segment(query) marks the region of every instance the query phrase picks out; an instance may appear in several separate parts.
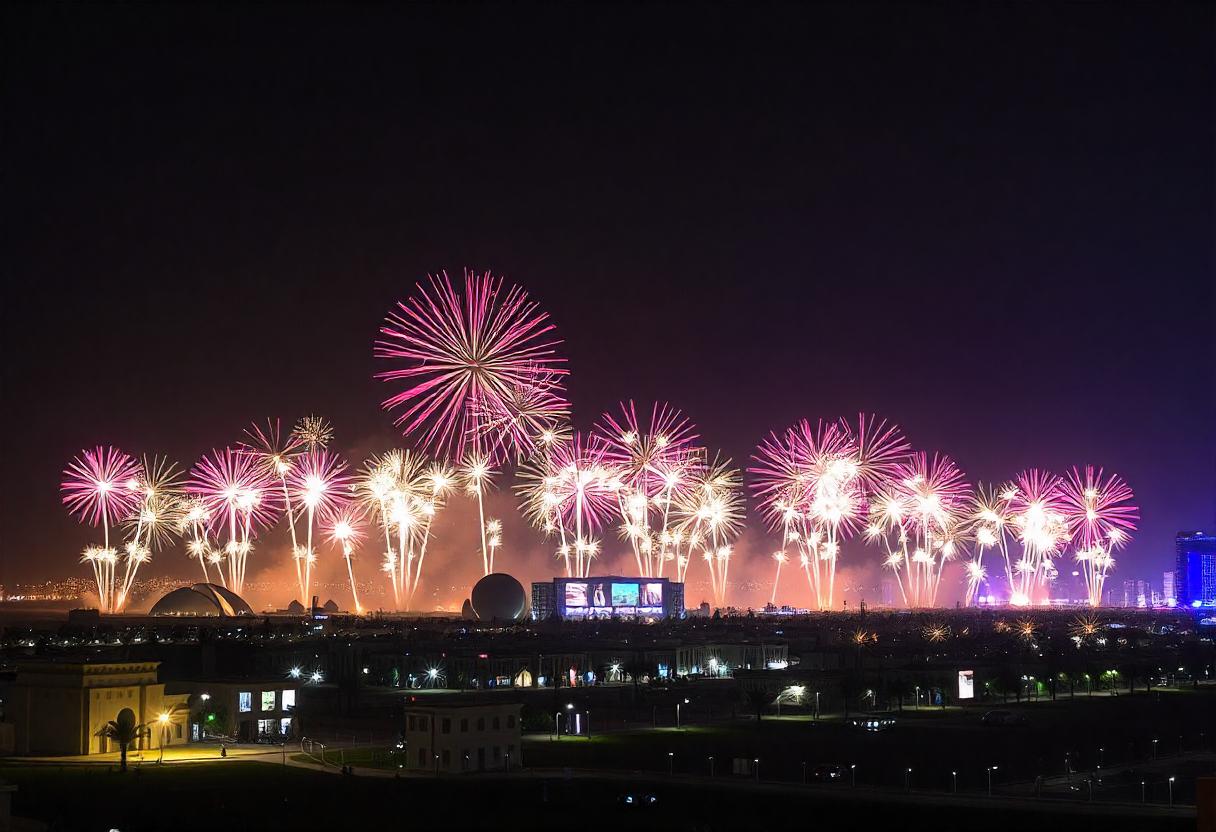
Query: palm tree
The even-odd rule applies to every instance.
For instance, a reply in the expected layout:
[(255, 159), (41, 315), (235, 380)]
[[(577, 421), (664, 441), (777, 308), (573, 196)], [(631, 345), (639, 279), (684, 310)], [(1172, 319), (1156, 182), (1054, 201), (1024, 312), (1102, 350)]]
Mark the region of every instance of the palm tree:
[(98, 735), (118, 744), (120, 753), (120, 771), (125, 772), (127, 768), (127, 757), (130, 746), (135, 743), (142, 737), (150, 733), (146, 725), (136, 723), (134, 712), (128, 708), (124, 708), (119, 712), (117, 719), (110, 721), (99, 731)]

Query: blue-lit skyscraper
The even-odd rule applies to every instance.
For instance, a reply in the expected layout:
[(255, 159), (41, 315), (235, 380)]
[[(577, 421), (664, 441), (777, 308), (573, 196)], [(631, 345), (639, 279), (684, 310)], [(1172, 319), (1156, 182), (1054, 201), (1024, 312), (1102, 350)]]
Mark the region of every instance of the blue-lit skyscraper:
[(1179, 606), (1208, 605), (1216, 604), (1216, 536), (1199, 531), (1179, 532), (1176, 539), (1176, 589)]

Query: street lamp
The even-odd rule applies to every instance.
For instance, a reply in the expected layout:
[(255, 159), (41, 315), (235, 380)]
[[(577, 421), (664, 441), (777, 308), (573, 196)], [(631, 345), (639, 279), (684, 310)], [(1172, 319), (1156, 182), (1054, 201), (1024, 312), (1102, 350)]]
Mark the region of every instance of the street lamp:
[(905, 769), (905, 790), (910, 792), (910, 777), (912, 770), (910, 767)]
[(760, 761), (757, 757), (753, 759), (755, 774), (755, 781), (758, 785), (760, 778)]
[(988, 767), (987, 772), (988, 792), (988, 796), (992, 797), (992, 775), (993, 771), (997, 770), (998, 766), (993, 765)]
[(820, 717), (820, 692), (816, 690), (815, 695), (815, 718), (817, 721)]
[(1158, 739), (1152, 739), (1152, 745), (1153, 759), (1156, 760), (1157, 758), (1157, 751)]
[(1146, 781), (1142, 780), (1140, 784), (1141, 786), (1141, 800), (1142, 804), (1146, 802)]
[(674, 752), (668, 752), (667, 754), (669, 762), (669, 776), (673, 776), (674, 772)]
[(851, 787), (855, 788), (856, 784), (856, 780), (855, 776), (856, 770), (856, 764), (850, 764), (851, 778)]
[(806, 770), (807, 765), (806, 761), (802, 761), (801, 765), (802, 775), (802, 784), (806, 785), (807, 781), (807, 777)]
[(957, 771), (952, 769), (952, 792), (956, 794), (957, 792)]
[(1173, 803), (1173, 787), (1176, 777), (1172, 776), (1168, 778), (1169, 794), (1169, 805), (1172, 809)]
[(676, 725), (677, 729), (681, 729), (681, 704), (689, 704), (689, 698), (684, 698), (682, 703), (677, 701), (676, 706)]
[(1099, 760), (1098, 767), (1102, 768), (1104, 764), (1104, 749), (1105, 748), (1101, 747), (1098, 749), (1099, 753)]
[(161, 728), (159, 756), (158, 764), (163, 764), (163, 758), (164, 746), (167, 736), (167, 728), (169, 721), (169, 714), (163, 711), (158, 717), (158, 722)]
[(919, 711), (919, 691), (920, 689), (918, 685), (915, 688), (915, 709)]
[(714, 766), (715, 760), (714, 756), (711, 755), (707, 757), (709, 765), (709, 776), (712, 778), (714, 775)]

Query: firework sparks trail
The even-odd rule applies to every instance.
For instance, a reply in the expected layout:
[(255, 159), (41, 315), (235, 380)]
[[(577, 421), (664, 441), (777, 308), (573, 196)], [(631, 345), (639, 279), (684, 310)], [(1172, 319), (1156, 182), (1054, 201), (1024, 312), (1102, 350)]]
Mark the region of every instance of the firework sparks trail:
[(424, 456), (405, 450), (394, 450), (368, 460), (355, 484), (356, 497), (368, 517), (377, 518), (386, 543), (382, 569), (388, 577), (397, 609), (409, 609), (420, 581), (434, 518), (457, 481), (457, 475), (451, 468), (439, 463), (428, 464)]
[(1130, 487), (1117, 475), (1104, 476), (1103, 469), (1086, 466), (1081, 470), (1073, 468), (1061, 486), (1063, 511), (1068, 535), (1084, 577), (1089, 604), (1095, 607), (1100, 605), (1106, 576), (1114, 565), (1112, 551), (1127, 544), (1139, 518), (1138, 508), (1132, 503), (1134, 496)]
[(887, 486), (908, 455), (908, 444), (897, 427), (875, 417), (861, 414), (854, 426), (844, 419), (833, 422), (803, 420), (781, 434), (773, 433), (758, 446), (752, 469), (753, 489), (770, 527), (782, 529), (783, 546), (794, 546), (819, 609), (832, 609), (834, 602), (835, 576), (841, 545), (858, 527), (873, 495)]
[(971, 498), (968, 517), (965, 522), (967, 535), (974, 541), (974, 550), (972, 558), (966, 562), (967, 585), (965, 593), (965, 606), (972, 606), (976, 603), (980, 585), (987, 580), (988, 572), (983, 563), (983, 557), (986, 550), (993, 549), (1001, 554), (1009, 587), (1013, 585), (1013, 576), (1009, 564), (1008, 546), (1012, 519), (1009, 503), (1011, 496), (1007, 489), (998, 489), (980, 484)]
[(884, 564), (896, 574), (905, 605), (912, 607), (935, 607), (945, 564), (959, 556), (965, 531), (964, 522), (970, 501), (969, 488), (963, 474), (948, 456), (915, 452), (898, 466), (891, 480), (875, 494), (870, 506), (870, 522), (866, 532), (867, 539), (881, 541), (885, 554)]
[(619, 486), (616, 491), (622, 538), (629, 540), (641, 577), (661, 577), (666, 564), (676, 559), (672, 529), (672, 507), (678, 501), (686, 497), (696, 471), (703, 464), (704, 450), (693, 446), (696, 437), (695, 427), (682, 413), (666, 404), (654, 403), (648, 423), (639, 421), (633, 400), (620, 403), (620, 414), (605, 413), (594, 430), (605, 442), (605, 462), (615, 473)]
[(355, 612), (361, 615), (364, 611), (359, 599), (356, 581), (353, 570), (354, 553), (366, 537), (362, 504), (353, 503), (344, 506), (339, 510), (328, 512), (321, 522), (321, 530), (326, 534), (328, 542), (335, 547), (340, 547), (347, 571)]
[(64, 470), (61, 485), (62, 500), (70, 515), (91, 526), (103, 528), (103, 546), (87, 546), (81, 558), (81, 563), (88, 563), (93, 570), (101, 609), (112, 612), (117, 596), (115, 585), (118, 553), (110, 544), (110, 525), (127, 519), (140, 505), (140, 494), (129, 485), (138, 482), (142, 473), (139, 463), (118, 448), (98, 446), (93, 449), (84, 449)]
[(113, 596), (113, 612), (119, 612), (125, 609), (140, 566), (150, 561), (152, 553), (170, 542), (182, 516), (183, 504), (177, 466), (163, 457), (144, 457), (140, 466), (140, 474), (128, 481), (124, 486), (138, 497), (138, 503), (126, 521), (132, 529), (132, 536), (124, 545), (124, 575)]
[(340, 513), (345, 506), (350, 478), (344, 474), (347, 466), (340, 458), (324, 449), (312, 449), (303, 454), (294, 461), (287, 479), (289, 497), (302, 507), (302, 520), (305, 537), (304, 546), (296, 545), (293, 551), (294, 558), (299, 564), (297, 571), (301, 578), (299, 588), (303, 605), (311, 605), (311, 587), (312, 571), (317, 559), (314, 545), (314, 529), (318, 520), (331, 513)]
[(519, 460), (529, 455), (569, 410), (561, 386), (567, 371), (555, 348), (561, 343), (549, 318), (520, 286), (505, 287), (501, 277), (464, 270), (463, 295), (454, 288), (446, 273), (429, 277), (429, 286), (417, 285), (415, 293), (388, 315), (373, 349), (375, 357), (393, 362), (394, 368), (375, 374), (386, 383), (405, 383), (407, 388), (382, 401), (383, 408), (396, 413), (395, 423), (406, 436), (415, 435), (421, 448), (447, 460), (459, 460), (465, 471), (466, 491), (478, 501), (483, 570), (490, 567), (482, 482), (489, 482), (494, 468), (512, 455)]
[(1002, 486), (1001, 495), (1008, 503), (1012, 536), (1021, 554), (1015, 558), (1015, 551), (1010, 551), (1006, 559), (1007, 574), (1012, 577), (1010, 603), (1016, 607), (1046, 602), (1046, 587), (1055, 574), (1054, 560), (1065, 544), (1068, 532), (1064, 514), (1065, 510), (1063, 480), (1054, 474), (1038, 469), (1029, 469), (1018, 475), (1013, 481)]
[[(716, 456), (713, 461), (698, 470), (692, 477), (686, 494), (682, 495), (673, 508), (677, 524), (673, 545), (679, 582), (686, 583), (689, 565), (699, 556), (706, 564), (716, 605), (720, 608), (726, 607), (730, 563), (733, 553), (733, 542), (742, 531), (745, 512), (741, 472), (732, 466), (731, 460)], [(686, 547), (681, 553), (680, 544)]]
[(776, 600), (781, 572), (782, 566), (788, 562), (788, 557), (784, 551), (774, 552), (772, 556), (776, 564), (776, 568), (770, 600), (770, 604), (776, 604)]
[[(185, 488), (187, 493), (198, 498), (206, 510), (210, 526), (208, 531), (218, 539), (227, 535), (222, 547), (223, 559), (228, 566), (227, 588), (239, 594), (243, 589), (248, 557), (252, 549), (252, 541), (259, 529), (272, 527), (277, 515), (278, 505), (273, 484), (254, 456), (239, 449), (225, 448), (204, 456), (195, 464)], [(218, 567), (221, 559), (211, 558), (212, 563)]]
[(608, 445), (598, 435), (575, 432), (568, 438), (554, 441), (520, 469), (517, 493), (522, 499), (523, 512), (533, 524), (559, 539), (557, 557), (563, 560), (567, 577), (587, 577), (593, 560), (599, 555), (599, 541), (592, 536), (612, 514), (617, 504), (617, 493), (621, 487), (619, 476), (608, 460)]
[(288, 483), (288, 475), (292, 472), (294, 461), (310, 443), (314, 447), (328, 442), (328, 424), (316, 417), (307, 417), (300, 420), (292, 431), (284, 437), (279, 419), (267, 419), (265, 426), (256, 423), (245, 430), (246, 440), (242, 441), (241, 448), (257, 460), (264, 476), (271, 481), (277, 480), (291, 539), (291, 557), (296, 573), (298, 590), (301, 596), (301, 603), (308, 603), (308, 599), (303, 597), (303, 574), (300, 560), (296, 555), (300, 550), (297, 532), (296, 513)]

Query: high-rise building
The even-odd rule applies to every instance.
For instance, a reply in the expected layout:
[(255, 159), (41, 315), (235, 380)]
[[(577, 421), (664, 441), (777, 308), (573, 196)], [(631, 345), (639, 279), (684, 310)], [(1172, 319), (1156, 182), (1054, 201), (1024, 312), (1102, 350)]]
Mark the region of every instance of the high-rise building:
[(1175, 572), (1166, 570), (1163, 574), (1163, 593), (1163, 603), (1167, 606), (1174, 606), (1177, 602), (1177, 596), (1175, 592)]
[(1178, 605), (1191, 606), (1216, 605), (1216, 536), (1199, 531), (1179, 532), (1176, 539), (1176, 557), (1175, 588)]

